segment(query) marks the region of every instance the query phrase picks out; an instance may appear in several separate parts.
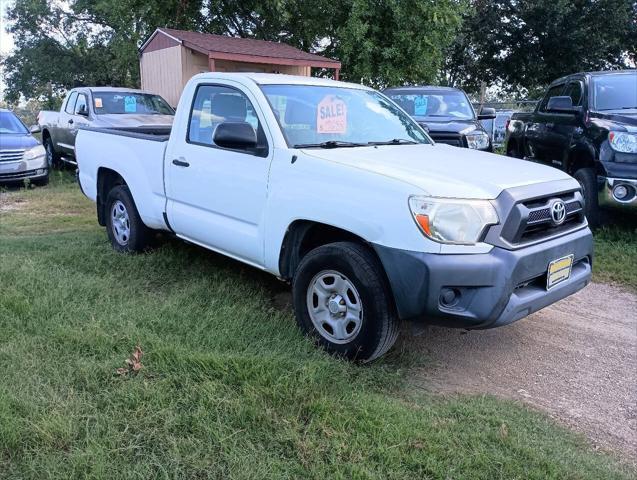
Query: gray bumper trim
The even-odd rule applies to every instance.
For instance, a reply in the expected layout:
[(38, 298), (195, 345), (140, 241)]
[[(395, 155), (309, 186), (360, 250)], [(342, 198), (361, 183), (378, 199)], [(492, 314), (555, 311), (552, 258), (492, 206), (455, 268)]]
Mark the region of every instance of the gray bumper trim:
[[(431, 254), (407, 251), (374, 245), (386, 272), (393, 293), (399, 316), (404, 319), (421, 319), (429, 323), (461, 328), (489, 328), (513, 322), (547, 306), (581, 289), (590, 281), (593, 246), (592, 235), (588, 227), (549, 241), (517, 250), (510, 250), (494, 247), (490, 253), (465, 255), (451, 254)], [(546, 291), (546, 272), (550, 261), (572, 254), (575, 258), (570, 279)], [(453, 289), (457, 294), (457, 301), (445, 305), (440, 296), (446, 289)]]
[[(637, 180), (633, 179), (613, 178), (599, 176), (597, 177), (599, 189), (598, 198), (599, 205), (618, 205), (625, 208), (636, 209), (637, 211)], [(629, 190), (629, 192), (632, 196), (626, 201), (622, 201), (615, 199), (612, 193), (612, 189), (617, 185), (625, 185)]]

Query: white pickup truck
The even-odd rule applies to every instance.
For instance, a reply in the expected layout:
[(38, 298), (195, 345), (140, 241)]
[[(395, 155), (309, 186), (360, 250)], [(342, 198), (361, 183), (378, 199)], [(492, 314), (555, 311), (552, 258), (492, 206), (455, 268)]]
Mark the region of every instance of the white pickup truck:
[(450, 327), (487, 328), (508, 324), (578, 291), (591, 280), (592, 236), (583, 213), (584, 203), (577, 180), (556, 169), (521, 160), (434, 143), (417, 123), (386, 96), (364, 86), (321, 79), (280, 75), (207, 73), (194, 76), (184, 88), (170, 136), (106, 129), (80, 129), (76, 143), (80, 185), (85, 195), (97, 203), (97, 215), (116, 251), (129, 252), (144, 250), (154, 230), (168, 231), (185, 240), (244, 262), (292, 283), (295, 314), (300, 328), (331, 352), (359, 361), (369, 361), (385, 353), (396, 340), (398, 320), (415, 319)]

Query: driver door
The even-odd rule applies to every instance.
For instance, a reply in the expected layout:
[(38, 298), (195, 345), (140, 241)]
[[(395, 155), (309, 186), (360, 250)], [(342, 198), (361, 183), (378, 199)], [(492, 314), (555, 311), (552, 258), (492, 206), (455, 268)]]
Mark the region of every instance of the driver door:
[[(166, 153), (165, 174), (166, 178), (167, 214), (172, 228), (179, 236), (201, 245), (258, 266), (263, 266), (263, 220), (266, 198), (271, 151), (261, 125), (261, 120), (251, 101), (245, 93), (235, 88), (222, 85), (198, 85), (191, 109), (185, 139), (169, 143)], [(213, 138), (215, 129), (222, 122), (248, 122), (257, 132), (258, 147), (252, 151), (243, 151), (224, 148), (216, 145)]]

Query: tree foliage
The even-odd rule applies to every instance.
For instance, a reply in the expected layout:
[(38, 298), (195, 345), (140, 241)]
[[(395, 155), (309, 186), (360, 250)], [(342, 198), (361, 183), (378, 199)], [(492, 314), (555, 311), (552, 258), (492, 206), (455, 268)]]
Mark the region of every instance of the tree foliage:
[(463, 18), (463, 25), (451, 48), (443, 71), (444, 79), (450, 84), (475, 92), (479, 90), (481, 82), (501, 85), (506, 92), (535, 92), (561, 76), (579, 71), (626, 67), (637, 60), (637, 2), (630, 0), (472, 0)]
[(3, 73), (7, 87), (5, 97), (14, 101), (22, 95), (28, 98), (40, 98), (51, 104), (67, 89), (78, 84), (134, 86), (139, 85), (138, 47), (158, 26), (285, 42), (302, 49), (341, 59), (343, 63), (342, 77), (348, 80), (376, 85), (431, 81), (435, 76), (459, 22), (461, 1), (455, 0), (98, 0), (16, 0), (7, 14), (16, 49), (4, 62)]

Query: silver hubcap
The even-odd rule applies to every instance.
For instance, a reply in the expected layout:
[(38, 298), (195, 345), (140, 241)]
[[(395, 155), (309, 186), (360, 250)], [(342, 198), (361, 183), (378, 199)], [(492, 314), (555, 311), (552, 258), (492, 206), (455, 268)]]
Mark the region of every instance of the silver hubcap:
[(307, 293), (307, 305), (309, 314), (315, 328), (322, 336), (331, 342), (339, 344), (344, 344), (353, 340), (359, 332), (362, 325), (363, 309), (360, 296), (353, 284), (347, 277), (340, 273), (331, 270), (319, 272), (310, 282)]
[(49, 168), (51, 168), (53, 163), (53, 154), (50, 143), (48, 141), (45, 146), (46, 155), (47, 161)]
[(127, 245), (130, 235), (130, 225), (128, 213), (126, 207), (121, 201), (118, 200), (113, 203), (111, 210), (111, 221), (113, 233), (118, 243), (123, 246)]

